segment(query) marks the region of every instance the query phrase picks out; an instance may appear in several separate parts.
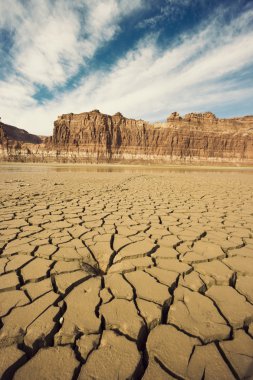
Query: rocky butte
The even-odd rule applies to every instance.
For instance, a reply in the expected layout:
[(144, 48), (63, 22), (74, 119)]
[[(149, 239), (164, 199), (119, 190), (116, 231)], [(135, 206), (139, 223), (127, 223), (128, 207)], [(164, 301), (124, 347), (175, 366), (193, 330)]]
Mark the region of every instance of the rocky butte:
[(62, 114), (54, 123), (53, 136), (47, 138), (30, 134), (23, 130), (0, 123), (0, 159), (8, 161), (53, 162), (114, 162), (139, 163), (143, 162), (166, 163), (214, 163), (248, 165), (253, 164), (253, 116), (247, 116), (228, 119), (219, 119), (212, 112), (186, 114), (183, 118), (176, 112), (172, 113), (165, 122), (150, 123), (142, 120), (129, 119), (118, 113), (112, 116), (94, 110), (78, 114)]

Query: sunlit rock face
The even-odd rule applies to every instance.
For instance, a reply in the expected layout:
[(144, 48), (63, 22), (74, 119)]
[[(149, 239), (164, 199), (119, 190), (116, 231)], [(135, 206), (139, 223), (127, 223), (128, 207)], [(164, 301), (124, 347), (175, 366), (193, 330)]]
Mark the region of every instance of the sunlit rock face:
[(143, 161), (158, 162), (183, 162), (236, 163), (247, 164), (253, 162), (253, 116), (248, 116), (230, 119), (218, 119), (212, 112), (200, 113), (190, 113), (182, 117), (176, 112), (172, 113), (165, 122), (149, 123), (145, 121), (126, 118), (119, 112), (112, 116), (101, 113), (97, 110), (77, 114), (62, 114), (54, 123), (53, 137), (43, 138), (26, 133), (26, 139), (14, 139), (8, 136), (8, 128), (2, 129), (3, 137), (1, 137), (1, 124), (0, 131), (1, 157), (10, 160), (49, 161), (90, 162), (139, 162)]

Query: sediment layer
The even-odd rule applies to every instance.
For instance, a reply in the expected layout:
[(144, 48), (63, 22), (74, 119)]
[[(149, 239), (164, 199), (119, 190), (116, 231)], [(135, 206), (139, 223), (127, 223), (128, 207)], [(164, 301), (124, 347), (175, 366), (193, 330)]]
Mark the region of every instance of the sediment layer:
[(93, 111), (77, 114), (65, 114), (58, 117), (54, 124), (53, 136), (42, 140), (36, 144), (26, 141), (17, 141), (10, 138), (0, 124), (0, 156), (1, 160), (18, 161), (30, 161), (87, 162), (161, 162), (217, 163), (240, 164), (245, 165), (253, 163), (253, 116), (229, 119), (219, 119), (213, 114), (209, 112), (198, 114), (193, 113), (180, 117), (179, 113), (174, 113), (163, 123), (157, 123), (151, 124), (142, 120), (137, 120), (125, 118), (119, 113), (112, 116), (100, 113), (97, 109)]

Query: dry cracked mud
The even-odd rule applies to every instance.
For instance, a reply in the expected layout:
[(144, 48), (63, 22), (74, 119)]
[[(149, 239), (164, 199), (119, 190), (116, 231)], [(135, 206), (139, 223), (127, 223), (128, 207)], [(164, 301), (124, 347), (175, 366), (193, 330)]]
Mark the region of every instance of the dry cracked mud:
[(245, 172), (134, 172), (54, 172), (25, 170), (21, 172), (6, 171), (1, 173), (0, 194), (0, 378), (5, 379), (146, 379), (253, 379), (253, 174)]

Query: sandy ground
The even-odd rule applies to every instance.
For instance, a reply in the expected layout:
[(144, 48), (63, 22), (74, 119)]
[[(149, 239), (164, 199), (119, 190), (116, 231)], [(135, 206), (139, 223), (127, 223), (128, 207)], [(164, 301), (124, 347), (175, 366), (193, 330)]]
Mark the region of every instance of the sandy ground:
[(2, 379), (122, 379), (253, 379), (253, 174), (245, 172), (194, 172), (121, 173), (117, 172), (54, 171), (25, 169), (21, 172), (5, 170), (0, 173), (0, 375)]

